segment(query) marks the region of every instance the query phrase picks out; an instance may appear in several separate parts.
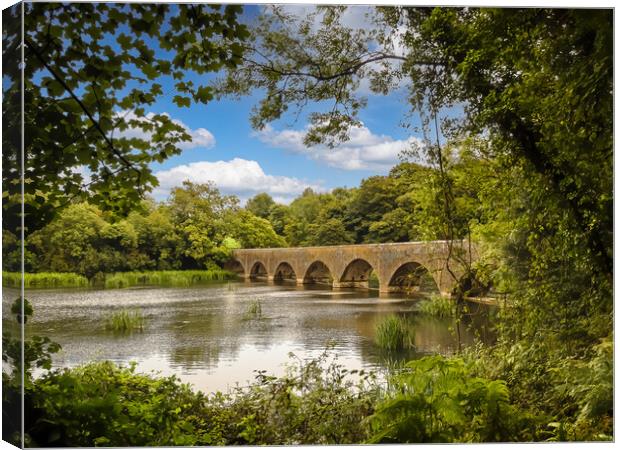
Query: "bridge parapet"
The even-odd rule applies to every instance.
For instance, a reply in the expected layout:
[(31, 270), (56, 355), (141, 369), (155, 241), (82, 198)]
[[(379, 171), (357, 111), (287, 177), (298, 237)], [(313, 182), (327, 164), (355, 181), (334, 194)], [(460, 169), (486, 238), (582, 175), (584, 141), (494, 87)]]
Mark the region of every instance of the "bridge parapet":
[(386, 293), (403, 289), (405, 283), (415, 281), (425, 272), (431, 276), (439, 292), (446, 296), (451, 292), (457, 281), (464, 274), (465, 262), (477, 260), (477, 251), (466, 242), (459, 241), (453, 242), (451, 251), (447, 241), (416, 242), (308, 247), (252, 249), (238, 249), (233, 251), (233, 260), (228, 268), (236, 271), (246, 279), (265, 279), (271, 281), (281, 279), (293, 280), (297, 283), (327, 283), (335, 287), (357, 287), (368, 288), (370, 274), (373, 270), (378, 277), (380, 293)]

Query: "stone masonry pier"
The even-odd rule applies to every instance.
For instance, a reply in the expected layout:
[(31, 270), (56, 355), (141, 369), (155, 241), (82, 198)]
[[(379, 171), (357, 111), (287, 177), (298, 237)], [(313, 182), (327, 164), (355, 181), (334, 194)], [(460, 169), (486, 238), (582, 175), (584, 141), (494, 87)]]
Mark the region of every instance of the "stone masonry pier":
[[(234, 271), (247, 280), (293, 281), (299, 284), (329, 284), (335, 288), (344, 287), (369, 288), (369, 278), (373, 270), (378, 280), (379, 293), (385, 293), (419, 289), (420, 285), (434, 284), (433, 289), (444, 295), (449, 295), (457, 282), (447, 269), (449, 268), (458, 279), (464, 274), (464, 261), (470, 261), (469, 245), (465, 242), (453, 242), (451, 254), (447, 241), (417, 242), (286, 248), (246, 249), (233, 250), (233, 258), (224, 268)], [(472, 247), (472, 260), (476, 253)]]

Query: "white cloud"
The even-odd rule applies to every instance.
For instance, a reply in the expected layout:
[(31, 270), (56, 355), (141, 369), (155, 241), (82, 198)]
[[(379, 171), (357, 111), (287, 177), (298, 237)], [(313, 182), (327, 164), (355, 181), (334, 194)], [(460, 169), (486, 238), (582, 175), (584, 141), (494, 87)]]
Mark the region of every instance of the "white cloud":
[(373, 134), (367, 127), (363, 126), (352, 127), (350, 131), (350, 140), (339, 145), (332, 149), (322, 145), (307, 147), (302, 143), (308, 127), (304, 130), (286, 130), (278, 131), (269, 125), (262, 130), (252, 134), (263, 142), (275, 147), (294, 153), (303, 154), (314, 160), (325, 163), (330, 166), (347, 170), (374, 170), (380, 172), (385, 172), (399, 162), (399, 156), (403, 151), (411, 148), (413, 143), (420, 142), (417, 138), (411, 137), (404, 140), (395, 140), (389, 136)]
[(235, 158), (229, 161), (218, 161), (212, 162), (204, 161), (191, 163), (174, 167), (168, 170), (159, 171), (155, 173), (160, 185), (153, 192), (155, 198), (162, 200), (168, 197), (171, 188), (182, 185), (183, 181), (187, 180), (197, 183), (213, 182), (223, 194), (235, 194), (243, 201), (261, 192), (265, 192), (273, 196), (274, 200), (287, 204), (309, 187), (316, 191), (326, 191), (319, 183), (310, 183), (293, 177), (267, 175), (256, 161)]
[[(183, 142), (178, 144), (178, 147), (184, 150), (196, 148), (212, 148), (216, 142), (215, 138), (209, 130), (202, 128), (192, 129), (180, 120), (171, 118), (171, 121), (180, 126), (191, 136), (192, 140), (189, 142)], [(151, 139), (152, 133), (143, 131), (142, 129), (131, 127), (119, 133), (120, 135), (127, 138), (139, 138), (147, 141)], [(138, 118), (133, 111), (120, 111), (117, 115), (117, 117), (122, 117), (127, 121)], [(151, 119), (155, 114), (151, 112), (145, 115), (146, 119)], [(168, 113), (165, 112), (161, 114), (170, 117)]]

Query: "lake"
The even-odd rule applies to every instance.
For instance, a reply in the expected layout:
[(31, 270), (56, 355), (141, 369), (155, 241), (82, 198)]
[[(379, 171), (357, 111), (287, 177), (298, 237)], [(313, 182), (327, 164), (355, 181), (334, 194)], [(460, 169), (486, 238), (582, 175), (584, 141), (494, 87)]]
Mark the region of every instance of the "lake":
[[(224, 391), (236, 384), (244, 385), (254, 378), (255, 370), (264, 370), (277, 375), (283, 374), (285, 363), (293, 361), (291, 353), (302, 359), (318, 357), (329, 345), (331, 355), (348, 369), (367, 369), (379, 371), (395, 361), (410, 359), (437, 352), (450, 353), (456, 351), (457, 343), (454, 320), (429, 317), (416, 312), (419, 299), (400, 296), (380, 297), (373, 291), (270, 284), (263, 282), (231, 282), (181, 288), (147, 287), (103, 290), (83, 289), (27, 290), (26, 297), (35, 309), (26, 334), (47, 336), (62, 345), (61, 352), (53, 356), (54, 367), (71, 367), (95, 360), (110, 360), (120, 363), (136, 362), (139, 372), (156, 371), (163, 375), (175, 374), (182, 380), (205, 392)], [(376, 323), (391, 313), (410, 317), (415, 328), (415, 350), (394, 354), (377, 348), (373, 338)], [(146, 319), (144, 331), (121, 335), (105, 330), (105, 318), (122, 309), (140, 310)], [(465, 317), (460, 332), (462, 345), (470, 345), (477, 335), (484, 341), (491, 339), (485, 305), (474, 305), (472, 309), (477, 314)], [(3, 288), (3, 322), (9, 320), (10, 303), (19, 295), (17, 290)], [(257, 302), (261, 304), (262, 318), (248, 318), (247, 312), (249, 305)]]

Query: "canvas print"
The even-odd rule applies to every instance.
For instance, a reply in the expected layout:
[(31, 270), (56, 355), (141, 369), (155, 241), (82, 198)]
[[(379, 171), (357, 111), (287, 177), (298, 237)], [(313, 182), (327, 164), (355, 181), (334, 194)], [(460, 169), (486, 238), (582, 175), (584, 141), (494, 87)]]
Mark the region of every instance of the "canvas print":
[(2, 10), (2, 440), (17, 447), (112, 447), (613, 441), (613, 9), (280, 4), (21, 2)]

